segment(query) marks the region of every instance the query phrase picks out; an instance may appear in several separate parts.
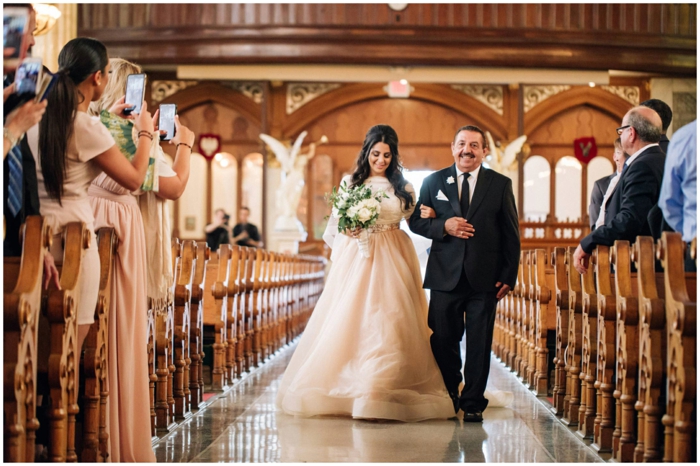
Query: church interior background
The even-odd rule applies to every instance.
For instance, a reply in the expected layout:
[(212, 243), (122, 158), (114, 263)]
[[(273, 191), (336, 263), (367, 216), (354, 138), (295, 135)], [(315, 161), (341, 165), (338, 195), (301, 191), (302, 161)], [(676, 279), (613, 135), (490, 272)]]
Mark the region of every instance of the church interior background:
[[(612, 4), (240, 4), (95, 3), (55, 5), (62, 14), (48, 32), (38, 37), (35, 52), (53, 69), (62, 43), (76, 36), (96, 37), (106, 45), (110, 55), (139, 63), (148, 75), (147, 102), (151, 110), (164, 103), (175, 103), (182, 122), (197, 134), (189, 183), (183, 197), (170, 205), (174, 239), (204, 241), (204, 228), (218, 207), (235, 216), (242, 205), (251, 208), (251, 222), (259, 226), (266, 249), (330, 256), (322, 238), (329, 212), (325, 196), (352, 168), (368, 127), (381, 123), (391, 125), (399, 134), (401, 158), (409, 179), (418, 187), (426, 175), (452, 163), (449, 146), (456, 128), (472, 123), (489, 132), (496, 146), (485, 164), (513, 178), (523, 249), (573, 247), (589, 232), (588, 207), (593, 181), (613, 172), (613, 142), (622, 118), (630, 108), (650, 98), (662, 99), (674, 110), (668, 135), (696, 118), (697, 12), (696, 4), (640, 3)], [(548, 421), (549, 411), (502, 367), (492, 373), (495, 380), (515, 392), (514, 409), (488, 417), (484, 428), (457, 435), (452, 424), (434, 424), (429, 434), (419, 426), (351, 423), (286, 420), (283, 424), (274, 418), (274, 387), (289, 358), (284, 354), (245, 383), (233, 387), (207, 410), (156, 442), (158, 461), (585, 461), (608, 460), (562, 425)], [(276, 231), (278, 189), (282, 170), (273, 152), (259, 137), (266, 133), (289, 147), (303, 131), (307, 132), (298, 158), (305, 182), (295, 212), (302, 228), (296, 232)], [(384, 447), (400, 436), (408, 443), (389, 451)], [(429, 453), (409, 444), (424, 445), (428, 435), (433, 448)], [(205, 336), (213, 339), (213, 328), (205, 328)], [(172, 147), (164, 145), (164, 150), (173, 157)]]

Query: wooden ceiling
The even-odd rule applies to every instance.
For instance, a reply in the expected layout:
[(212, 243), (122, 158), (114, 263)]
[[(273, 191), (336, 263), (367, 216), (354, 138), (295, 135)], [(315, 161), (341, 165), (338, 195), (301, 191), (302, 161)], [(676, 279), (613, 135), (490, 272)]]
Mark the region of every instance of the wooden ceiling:
[(392, 11), (387, 4), (80, 4), (78, 34), (98, 38), (108, 46), (111, 55), (133, 60), (143, 65), (302, 63), (355, 64), (382, 64), (396, 66), (440, 65), (445, 66), (491, 66), (606, 70), (610, 69), (687, 76), (696, 74), (697, 39), (696, 34), (697, 9), (695, 4), (409, 4), (403, 11)]

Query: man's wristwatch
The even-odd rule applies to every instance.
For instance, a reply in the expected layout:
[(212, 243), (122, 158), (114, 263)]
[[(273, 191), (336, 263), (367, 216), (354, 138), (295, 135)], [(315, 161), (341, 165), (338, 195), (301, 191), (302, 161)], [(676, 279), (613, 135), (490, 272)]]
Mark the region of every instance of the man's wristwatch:
[(17, 145), (19, 138), (11, 131), (6, 127), (3, 127), (3, 132), (4, 138), (8, 140), (10, 142), (10, 146), (13, 147)]

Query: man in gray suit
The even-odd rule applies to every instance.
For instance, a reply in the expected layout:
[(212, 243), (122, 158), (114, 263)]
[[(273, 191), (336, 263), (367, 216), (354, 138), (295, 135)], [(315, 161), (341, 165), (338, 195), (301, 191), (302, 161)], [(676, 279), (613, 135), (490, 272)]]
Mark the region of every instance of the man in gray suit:
[(600, 213), (600, 209), (604, 199), (612, 180), (620, 174), (624, 165), (624, 163), (629, 156), (622, 149), (620, 138), (617, 138), (614, 143), (614, 150), (613, 159), (616, 165), (616, 170), (613, 174), (604, 177), (596, 181), (592, 190), (591, 198), (591, 202), (589, 206), (589, 217), (591, 230), (594, 230)]

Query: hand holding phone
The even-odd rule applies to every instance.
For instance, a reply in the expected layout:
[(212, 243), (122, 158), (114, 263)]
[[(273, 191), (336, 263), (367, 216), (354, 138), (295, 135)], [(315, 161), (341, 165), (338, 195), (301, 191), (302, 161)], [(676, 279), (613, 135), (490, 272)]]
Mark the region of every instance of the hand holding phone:
[(162, 104), (159, 108), (159, 117), (158, 128), (161, 132), (160, 139), (164, 141), (169, 141), (174, 137), (176, 132), (175, 119), (177, 108), (175, 104)]
[(142, 73), (140, 74), (132, 74), (127, 77), (125, 103), (130, 105), (123, 110), (124, 115), (129, 115), (132, 113), (141, 113), (142, 102), (145, 100), (145, 83), (146, 75)]
[(192, 148), (194, 143), (195, 138), (195, 134), (188, 128), (180, 123), (178, 114), (175, 117), (175, 126), (176, 130), (175, 135), (170, 141), (170, 144), (176, 144), (182, 143), (186, 144)]
[(26, 48), (27, 38), (26, 30), (28, 25), (29, 17), (29, 9), (25, 7), (17, 7), (7, 6), (3, 8), (4, 20), (4, 57), (3, 64), (4, 70), (9, 71), (16, 69), (19, 64), (24, 58), (27, 52)]

